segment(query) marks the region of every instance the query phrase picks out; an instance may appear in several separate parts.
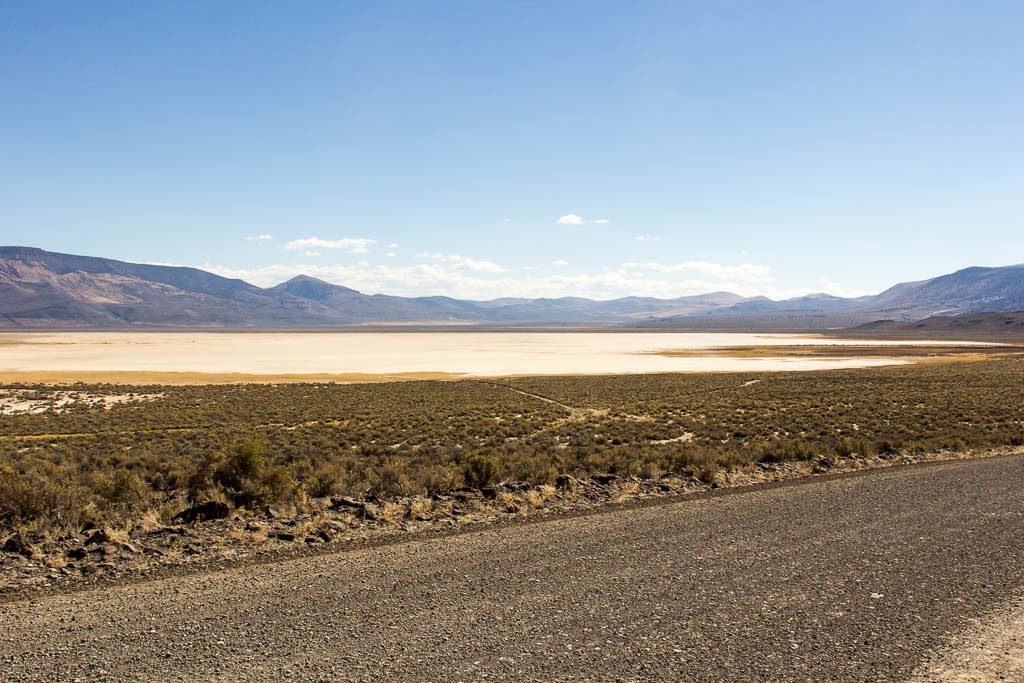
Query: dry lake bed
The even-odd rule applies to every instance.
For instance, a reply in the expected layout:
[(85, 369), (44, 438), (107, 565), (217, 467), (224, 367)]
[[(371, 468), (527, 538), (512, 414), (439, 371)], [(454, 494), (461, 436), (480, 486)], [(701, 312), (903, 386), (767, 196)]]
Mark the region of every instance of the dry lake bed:
[[(841, 340), (815, 335), (727, 333), (537, 332), (58, 332), (0, 334), (0, 379), (7, 381), (96, 381), (192, 383), (240, 381), (367, 381), (392, 379), (522, 375), (811, 370), (868, 367), (913, 363), (914, 358), (902, 357), (895, 347), (965, 347), (965, 342)], [(782, 348), (799, 351), (799, 347), (816, 347), (817, 353), (778, 353)], [(879, 354), (863, 353), (864, 347), (879, 347)], [(727, 353), (731, 349), (744, 349), (744, 353)]]

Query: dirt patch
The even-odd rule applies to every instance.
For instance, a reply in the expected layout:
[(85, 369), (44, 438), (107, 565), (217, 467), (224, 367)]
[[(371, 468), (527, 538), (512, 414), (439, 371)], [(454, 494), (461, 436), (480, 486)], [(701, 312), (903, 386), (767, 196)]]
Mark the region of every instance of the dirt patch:
[(94, 407), (109, 409), (116, 405), (154, 400), (160, 398), (162, 394), (127, 393), (121, 394), (95, 394), (77, 391), (42, 391), (38, 389), (0, 389), (0, 415), (37, 414), (49, 412), (62, 413), (73, 407)]
[(977, 621), (970, 628), (953, 638), (948, 646), (934, 653), (917, 669), (911, 683), (986, 683), (993, 681), (1024, 681), (1024, 599), (1019, 599), (985, 618)]

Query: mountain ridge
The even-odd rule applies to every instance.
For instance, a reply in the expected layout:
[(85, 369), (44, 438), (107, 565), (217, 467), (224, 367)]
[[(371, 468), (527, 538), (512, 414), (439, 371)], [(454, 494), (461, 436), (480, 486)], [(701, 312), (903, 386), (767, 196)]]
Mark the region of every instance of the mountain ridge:
[(445, 296), (404, 297), (385, 294), (368, 294), (307, 275), (298, 275), (285, 282), (266, 288), (192, 267), (133, 263), (104, 258), (56, 253), (32, 247), (0, 247), (0, 329), (74, 328), (78, 329), (195, 327), (200, 328), (299, 328), (383, 324), (574, 325), (611, 325), (676, 329), (759, 327), (813, 328), (867, 323), (884, 317), (903, 322), (934, 316), (1024, 310), (1024, 265), (990, 268), (973, 266), (925, 280), (897, 284), (876, 295), (848, 299), (820, 293), (776, 301), (763, 296), (747, 297), (724, 291), (666, 299), (633, 296), (601, 301), (579, 297), (535, 298), (507, 297), (486, 301), (463, 300)]

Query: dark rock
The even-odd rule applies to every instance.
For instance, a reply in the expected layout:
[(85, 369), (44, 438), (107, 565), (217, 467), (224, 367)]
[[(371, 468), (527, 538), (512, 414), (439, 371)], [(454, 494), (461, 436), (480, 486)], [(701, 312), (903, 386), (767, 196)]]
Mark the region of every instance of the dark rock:
[(576, 479), (571, 476), (564, 474), (556, 476), (555, 484), (558, 489), (564, 491), (570, 491), (575, 489), (577, 484)]
[(112, 534), (107, 528), (100, 528), (93, 532), (85, 541), (85, 545), (102, 544), (110, 543), (114, 539)]
[(87, 550), (83, 547), (71, 548), (67, 553), (66, 552), (67, 557), (73, 560), (79, 560), (84, 559), (87, 555)]
[[(378, 506), (371, 502), (365, 501), (361, 501), (348, 497), (339, 497), (332, 500), (332, 509), (337, 510), (349, 510), (356, 513), (357, 516), (364, 519), (375, 520), (379, 519), (379, 510)], [(379, 500), (374, 496), (371, 500)]]
[(272, 537), (282, 541), (288, 542), (292, 542), (296, 540), (296, 534), (289, 532), (278, 531), (273, 534), (272, 533)]
[(495, 487), (489, 486), (481, 488), (481, 493), (485, 499), (494, 500), (497, 496), (499, 490)]
[(818, 460), (818, 465), (824, 468), (833, 468), (837, 465), (833, 460), (823, 457)]
[(331, 499), (331, 509), (335, 510), (344, 509), (363, 509), (364, 503), (350, 497), (335, 497)]
[(37, 548), (21, 535), (16, 533), (8, 538), (2, 547), (3, 551), (10, 553), (17, 554), (29, 559), (35, 558), (38, 554)]
[(380, 508), (377, 506), (366, 502), (357, 512), (357, 516), (368, 520), (375, 521), (380, 519)]
[(606, 486), (617, 480), (617, 476), (613, 474), (597, 474), (591, 476), (591, 480), (599, 485)]
[(202, 521), (224, 519), (230, 515), (230, 508), (226, 503), (215, 501), (207, 501), (187, 509), (174, 516), (173, 520), (186, 523), (192, 523)]

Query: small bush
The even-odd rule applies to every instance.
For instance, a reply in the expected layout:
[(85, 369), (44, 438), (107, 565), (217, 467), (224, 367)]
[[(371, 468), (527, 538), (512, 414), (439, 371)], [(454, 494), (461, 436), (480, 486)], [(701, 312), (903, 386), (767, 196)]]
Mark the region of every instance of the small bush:
[(497, 467), (492, 459), (482, 456), (473, 456), (467, 461), (463, 467), (463, 479), (467, 486), (475, 488), (482, 488), (491, 485), (497, 481)]

